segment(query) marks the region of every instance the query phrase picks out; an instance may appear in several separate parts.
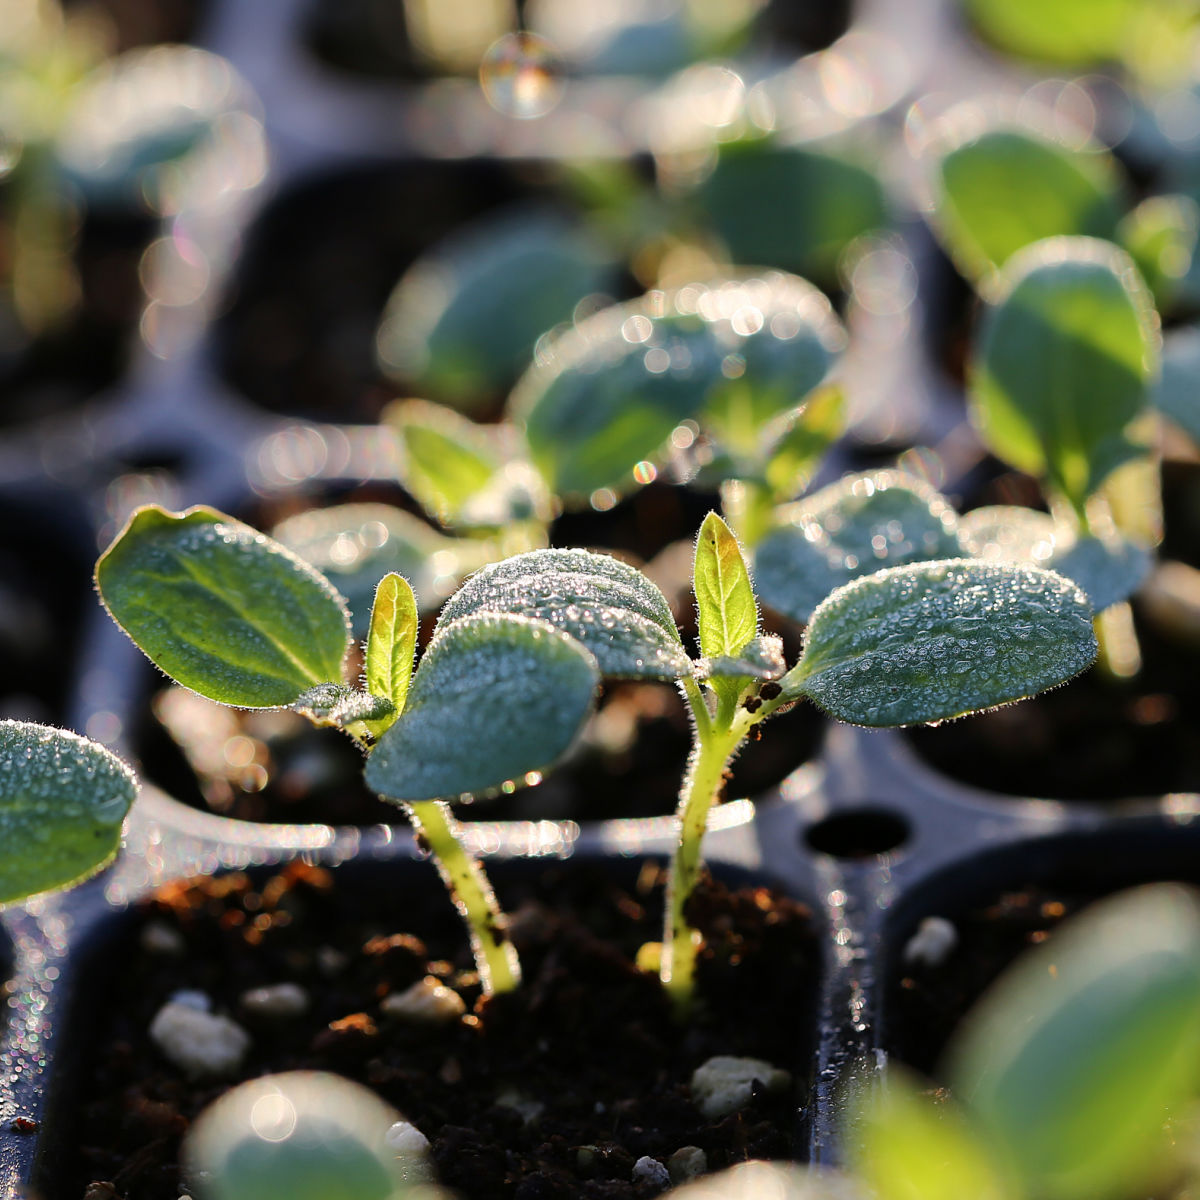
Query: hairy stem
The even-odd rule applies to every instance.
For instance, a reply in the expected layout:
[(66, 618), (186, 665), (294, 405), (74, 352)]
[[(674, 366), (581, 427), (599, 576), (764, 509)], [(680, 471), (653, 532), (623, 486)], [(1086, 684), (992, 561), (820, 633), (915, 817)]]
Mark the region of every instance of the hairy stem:
[(699, 876), (701, 845), (709, 813), (723, 786), (725, 768), (757, 719), (735, 705), (721, 704), (715, 716), (710, 716), (698, 684), (690, 679), (683, 681), (684, 692), (696, 719), (695, 743), (677, 809), (678, 837), (668, 876), (660, 978), (678, 1014), (685, 1015), (690, 1006), (694, 987), (695, 962), (699, 946), (699, 936), (687, 923), (683, 912)]
[(521, 982), (520, 967), (515, 950), (507, 936), (507, 921), (498, 906), (490, 884), (480, 864), (464, 847), (460, 834), (460, 827), (446, 804), (440, 801), (411, 802), (405, 806), (417, 834), (431, 854), (441, 876), (467, 926), (473, 954), (485, 995), (513, 991)]

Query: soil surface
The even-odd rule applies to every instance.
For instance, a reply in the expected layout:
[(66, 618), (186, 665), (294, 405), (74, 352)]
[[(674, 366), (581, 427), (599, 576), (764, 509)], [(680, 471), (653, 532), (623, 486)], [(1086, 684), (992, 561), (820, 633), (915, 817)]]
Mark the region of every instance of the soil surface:
[[(84, 1010), (102, 993), (106, 1007), (88, 1032), (86, 1010), (75, 1027), (90, 1054), (77, 1090), (85, 1101), (56, 1134), (81, 1151), (55, 1184), (54, 1195), (82, 1200), (177, 1200), (181, 1190), (177, 1158), (180, 1138), (197, 1112), (235, 1081), (190, 1081), (149, 1042), (146, 1030), (159, 1008), (179, 989), (200, 989), (253, 1035), (253, 1045), (237, 1078), (299, 1068), (331, 1070), (369, 1084), (427, 1134), (443, 1182), (468, 1198), (621, 1200), (660, 1194), (661, 1186), (633, 1178), (633, 1163), (647, 1155), (664, 1162), (681, 1147), (700, 1147), (711, 1170), (748, 1158), (794, 1158), (799, 1154), (799, 1110), (811, 1048), (817, 952), (808, 908), (758, 887), (735, 891), (707, 882), (695, 897), (691, 915), (706, 937), (694, 1020), (675, 1022), (656, 978), (637, 969), (632, 959), (641, 943), (659, 937), (660, 869), (625, 865), (628, 887), (599, 866), (566, 862), (501, 876), (499, 888), (525, 968), (525, 984), (510, 998), (483, 1000), (456, 916), (425, 865), (369, 864), (365, 879), (294, 862), (266, 878), (236, 874), (168, 885), (141, 906), (118, 953), (107, 952), (84, 987)], [(793, 1071), (794, 1087), (783, 1094), (757, 1094), (742, 1111), (715, 1121), (703, 1119), (689, 1096), (690, 1073), (714, 1054), (751, 1055)], [(430, 975), (446, 983), (466, 1001), (466, 1016), (435, 1028), (405, 1025), (381, 1012), (380, 1000)], [(270, 1019), (247, 1012), (240, 999), (249, 988), (296, 982), (310, 999), (304, 1014)], [(396, 872), (429, 872), (415, 894), (396, 887)]]

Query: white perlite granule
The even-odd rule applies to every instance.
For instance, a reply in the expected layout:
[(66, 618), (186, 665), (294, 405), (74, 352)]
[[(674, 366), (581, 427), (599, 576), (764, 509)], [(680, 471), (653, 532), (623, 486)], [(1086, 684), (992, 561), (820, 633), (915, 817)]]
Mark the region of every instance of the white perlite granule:
[(244, 1029), (229, 1018), (198, 1009), (191, 1004), (172, 1000), (162, 1007), (151, 1022), (148, 1034), (167, 1059), (191, 1077), (232, 1075), (236, 1072), (251, 1044), (251, 1037)]
[(300, 1015), (307, 1011), (310, 1003), (309, 993), (301, 986), (291, 981), (277, 984), (262, 986), (247, 990), (239, 997), (239, 1004), (244, 1011), (257, 1016), (281, 1018)]
[(714, 1121), (745, 1106), (751, 1100), (753, 1085), (756, 1080), (769, 1091), (781, 1091), (791, 1084), (791, 1074), (762, 1060), (731, 1056), (714, 1056), (695, 1070), (691, 1080), (691, 1095), (705, 1117)]
[(387, 1016), (413, 1024), (447, 1024), (456, 1020), (463, 1015), (466, 1006), (460, 995), (434, 977), (427, 976), (402, 992), (388, 994), (380, 1001), (380, 1011)]
[(916, 931), (906, 944), (902, 953), (903, 962), (908, 966), (920, 965), (934, 967), (940, 966), (952, 954), (958, 943), (958, 935), (955, 926), (944, 917), (930, 916), (921, 921)]
[(669, 1186), (670, 1178), (667, 1168), (657, 1160), (649, 1156), (643, 1156), (635, 1162), (632, 1173), (633, 1181), (648, 1180), (662, 1187)]

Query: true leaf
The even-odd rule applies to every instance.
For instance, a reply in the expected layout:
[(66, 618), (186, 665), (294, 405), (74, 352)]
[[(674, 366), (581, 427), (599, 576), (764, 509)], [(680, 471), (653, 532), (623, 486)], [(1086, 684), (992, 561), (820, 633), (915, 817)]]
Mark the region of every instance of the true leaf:
[(1147, 548), (1118, 535), (1106, 537), (1083, 536), (1054, 556), (1047, 565), (1052, 570), (1075, 582), (1085, 592), (1096, 613), (1125, 600), (1134, 593), (1149, 573), (1153, 558)]
[(1001, 49), (1037, 60), (1080, 67), (1120, 60), (1129, 49), (1140, 15), (1156, 0), (965, 0), (966, 8), (979, 30)]
[(300, 695), (291, 706), (293, 710), (309, 719), (315, 724), (344, 728), (361, 723), (371, 726), (386, 725), (393, 711), (393, 705), (388, 698), (342, 684), (330, 682), (316, 685)]
[(880, 571), (839, 588), (817, 608), (808, 627), (803, 656), (783, 682), (785, 695), (806, 694), (823, 709), (844, 722), (880, 727), (938, 721), (1021, 699), (1071, 678), (1093, 662), (1096, 652), (1090, 603), (1075, 585), (1053, 573), (1017, 565), (951, 560), (912, 564)]
[(1161, 312), (1171, 308), (1191, 268), (1200, 226), (1200, 211), (1192, 198), (1185, 195), (1154, 195), (1146, 198), (1122, 219), (1117, 232), (1118, 241), (1127, 250), (1153, 294), (1156, 306)]
[(348, 616), (343, 599), (325, 578), (278, 543), (220, 512), (199, 507), (175, 514), (152, 505), (138, 510), (97, 563), (96, 580), (103, 602), (118, 625), (170, 678), (213, 700), (250, 709), (289, 705), (315, 684), (341, 681), (342, 663), (349, 646)]
[(1200, 1084), (1200, 914), (1194, 894), (1172, 885), (1155, 885), (1102, 901), (1058, 930), (1047, 943), (1030, 951), (993, 986), (958, 1034), (949, 1053), (949, 1077), (954, 1090), (1023, 1177), (1026, 1194), (1057, 1200), (1094, 1200), (1147, 1193), (1170, 1151), (1164, 1121), (1190, 1108)]
[(916, 1079), (892, 1066), (880, 1082), (856, 1106), (850, 1152), (855, 1171), (878, 1200), (1020, 1200), (1018, 1195), (988, 1152), (982, 1140), (951, 1100), (935, 1101), (929, 1093), (920, 1091)]
[(722, 655), (700, 660), (696, 665), (695, 674), (698, 679), (729, 679), (738, 681), (739, 687), (752, 680), (768, 681), (780, 679), (786, 669), (782, 641), (778, 636), (766, 635), (755, 638), (734, 655)]
[(959, 555), (960, 550), (955, 531), (955, 514), (946, 499), (915, 477), (896, 470), (849, 476), (779, 511), (783, 523), (765, 536), (756, 549), (754, 569), (760, 596), (765, 604), (791, 619), (804, 623), (828, 593), (854, 578), (890, 565)]
[(591, 708), (600, 675), (594, 658), (579, 642), (544, 621), (483, 611), (440, 627), (417, 670), (403, 715), (383, 733), (368, 760), (365, 778), (371, 788), (388, 799), (418, 801), (487, 794), (553, 764), (570, 748)]
[(447, 603), (438, 621), (438, 631), (466, 615), (483, 612), (519, 614), (547, 621), (573, 636), (593, 654), (606, 677), (674, 679), (690, 674), (692, 664), (682, 646), (672, 614), (664, 596), (642, 573), (610, 556), (579, 550), (550, 549), (521, 554), (481, 569)]
[(715, 513), (709, 513), (702, 525), (697, 539), (694, 564), (694, 590), (697, 604), (700, 650), (708, 658), (737, 655), (758, 633), (758, 608), (748, 570), (736, 538), (722, 519)]
[(1045, 568), (1064, 541), (1073, 538), (1072, 532), (1047, 513), (1017, 505), (993, 505), (970, 510), (959, 518), (958, 535), (966, 556), (994, 562), (1021, 562)]
[(1142, 412), (1157, 358), (1157, 326), (1150, 300), (1128, 256), (1112, 245), (1089, 238), (1059, 238), (1037, 243), (1014, 257), (1005, 269), (1000, 303), (987, 314), (972, 359), (969, 389), (970, 412), (991, 451), (1018, 469), (1046, 479), (1078, 509), (1114, 469), (1142, 451), (1128, 437), (1127, 427)]
[[(1097, 148), (1075, 149), (1027, 127), (1003, 126), (984, 129), (949, 149), (936, 165), (934, 227), (962, 272), (978, 284), (987, 283), (1017, 250), (1045, 238), (1058, 235), (1086, 235), (1112, 238), (1121, 212), (1121, 183), (1111, 157)], [(953, 126), (953, 113), (945, 121)]]
[(816, 388), (800, 406), (773, 419), (764, 429), (766, 464), (764, 470), (764, 478), (777, 502), (787, 501), (804, 489), (826, 451), (844, 432), (846, 417), (845, 397), (842, 388), (831, 384)]
[(4, 720), (0, 722), (0, 905), (21, 900), (30, 895), (75, 883), (95, 872), (112, 858), (119, 847), (122, 823), (138, 791), (134, 773), (110, 751), (72, 732), (27, 722)]
[(399, 575), (389, 574), (380, 581), (376, 594), (365, 652), (365, 679), (367, 691), (390, 700), (395, 716), (373, 731), (377, 734), (404, 711), (414, 662), (419, 624), (416, 600), (410, 585)]

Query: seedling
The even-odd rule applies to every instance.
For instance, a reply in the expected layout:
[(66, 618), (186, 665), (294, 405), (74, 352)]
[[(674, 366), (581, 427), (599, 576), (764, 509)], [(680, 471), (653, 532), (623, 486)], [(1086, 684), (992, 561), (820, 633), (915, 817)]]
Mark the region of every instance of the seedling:
[(0, 905), (20, 901), (36, 893), (73, 885), (89, 877), (111, 860), (119, 847), (122, 822), (137, 793), (137, 782), (130, 768), (104, 747), (73, 732), (29, 722), (0, 720)]
[(687, 654), (664, 596), (642, 573), (613, 558), (580, 550), (536, 550), (483, 567), (447, 602), (415, 675), (416, 604), (409, 584), (387, 575), (377, 591), (365, 652), (365, 687), (349, 687), (342, 674), (350, 640), (345, 604), (326, 579), (275, 542), (214, 510), (198, 508), (176, 515), (152, 506), (138, 511), (96, 566), (100, 596), (117, 622), (171, 678), (211, 698), (243, 707), (293, 707), (318, 723), (339, 726), (369, 751), (364, 777), (372, 790), (404, 807), (435, 858), (469, 928), (484, 988), (500, 992), (517, 986), (520, 969), (483, 871), (462, 847), (446, 802), (496, 793), (536, 779), (568, 751), (590, 712), (602, 677), (677, 681), (694, 718), (694, 747), (679, 801), (679, 840), (670, 869), (661, 961), (662, 981), (681, 1011), (690, 1003), (698, 945), (683, 913), (699, 872), (701, 840), (729, 763), (758, 723), (805, 697), (841, 720), (872, 726), (938, 721), (1018, 699), (1068, 679), (1089, 664), (1095, 652), (1090, 605), (1077, 587), (1053, 573), (1022, 565), (943, 560), (883, 570), (834, 590), (811, 616), (804, 653), (789, 670), (777, 639), (760, 634), (758, 602), (737, 540), (719, 516), (710, 513), (698, 537), (694, 573), (702, 658)]

